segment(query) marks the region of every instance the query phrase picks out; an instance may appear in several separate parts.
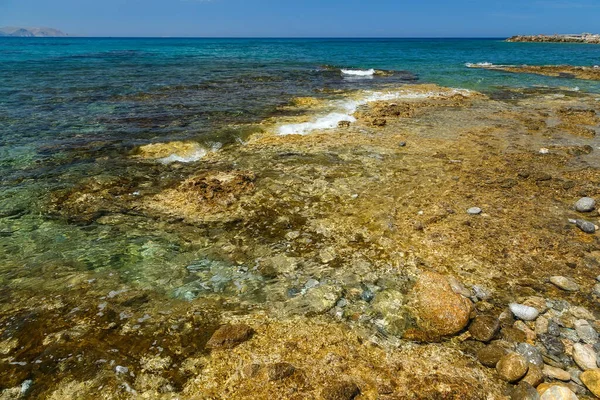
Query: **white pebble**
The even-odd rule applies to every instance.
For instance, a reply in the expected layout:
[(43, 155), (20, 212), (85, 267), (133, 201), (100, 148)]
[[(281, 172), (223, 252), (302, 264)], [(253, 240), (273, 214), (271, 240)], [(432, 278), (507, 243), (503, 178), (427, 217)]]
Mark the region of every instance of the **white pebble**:
[(527, 321), (533, 321), (538, 317), (539, 313), (535, 308), (515, 303), (510, 303), (509, 307), (514, 316), (522, 320)]

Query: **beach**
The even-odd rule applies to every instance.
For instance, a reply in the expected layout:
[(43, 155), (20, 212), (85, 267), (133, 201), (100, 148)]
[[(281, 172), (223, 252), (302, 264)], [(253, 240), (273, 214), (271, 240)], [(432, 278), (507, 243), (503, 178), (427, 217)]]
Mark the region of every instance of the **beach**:
[[(279, 57), (231, 62), (232, 53), (208, 57), (207, 44), (179, 43), (194, 60), (162, 55), (161, 67), (175, 72), (161, 81), (139, 76), (134, 66), (158, 56), (146, 44), (133, 52), (131, 43), (95, 43), (85, 62), (110, 56), (132, 80), (126, 88), (109, 85), (92, 70), (84, 73), (95, 78), (76, 90), (49, 84), (33, 88), (45, 76), (13, 73), (0, 89), (6, 95), (0, 116), (6, 127), (3, 138), (12, 151), (3, 155), (0, 284), (0, 398), (305, 399), (524, 399), (533, 392), (561, 393), (563, 386), (583, 400), (598, 396), (600, 272), (596, 204), (600, 191), (600, 160), (597, 155), (600, 120), (600, 92), (597, 81), (491, 71), (464, 65), (492, 59), (494, 52), (472, 55), (473, 48), (529, 45), (495, 42), (420, 43), (422, 53), (443, 47), (449, 62), (444, 73), (435, 72), (436, 60), (415, 64), (333, 64), (321, 54), (340, 46), (360, 53), (361, 44), (329, 42), (304, 64), (290, 66)], [(577, 51), (566, 63), (588, 66), (594, 55)], [(78, 56), (62, 55), (55, 65), (82, 69)], [(268, 43), (270, 54), (305, 43)], [(561, 50), (546, 53), (545, 65), (558, 65)], [(405, 52), (415, 44), (374, 43), (382, 51), (396, 45)], [(35, 119), (21, 115), (15, 104), (26, 104)], [(210, 79), (200, 79), (204, 65), (216, 69)], [(497, 64), (524, 64), (523, 59), (506, 57)], [(24, 54), (3, 64), (12, 71)], [(225, 62), (235, 64), (235, 72), (222, 69)], [(29, 81), (26, 92), (15, 84)]]

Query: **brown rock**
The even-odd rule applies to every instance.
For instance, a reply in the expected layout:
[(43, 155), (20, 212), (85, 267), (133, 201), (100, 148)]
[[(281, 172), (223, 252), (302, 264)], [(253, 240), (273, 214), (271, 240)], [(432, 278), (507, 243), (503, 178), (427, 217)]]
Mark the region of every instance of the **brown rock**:
[(544, 380), (544, 375), (542, 369), (538, 366), (529, 363), (529, 368), (527, 373), (522, 381), (527, 383), (534, 387), (536, 387), (541, 384)]
[(569, 372), (559, 368), (548, 365), (544, 365), (543, 371), (544, 375), (550, 378), (567, 382), (571, 380), (571, 376), (570, 376)]
[(513, 352), (502, 357), (496, 366), (496, 370), (501, 378), (502, 379), (508, 382), (515, 382), (525, 376), (528, 371), (529, 366), (527, 360), (522, 356)]
[(254, 333), (254, 330), (250, 327), (244, 324), (228, 324), (220, 327), (210, 338), (206, 345), (207, 348), (216, 349), (221, 348), (230, 349), (250, 339)]
[(477, 353), (477, 357), (481, 364), (487, 367), (491, 368), (495, 368), (498, 362), (507, 352), (505, 349), (499, 346), (493, 344), (480, 349)]
[(503, 339), (509, 342), (516, 343), (522, 343), (527, 342), (527, 337), (526, 333), (519, 329), (512, 327), (506, 327), (501, 330), (501, 335)]
[(268, 377), (270, 381), (275, 381), (284, 379), (292, 375), (297, 370), (294, 366), (288, 363), (284, 362), (279, 362), (281, 363), (276, 363), (269, 366), (267, 372)]
[(351, 382), (337, 382), (323, 389), (322, 396), (324, 400), (351, 400), (355, 398), (360, 392), (359, 388), (355, 383)]
[(445, 276), (431, 272), (424, 272), (419, 278), (411, 293), (409, 304), (412, 310), (417, 323), (418, 328), (424, 332), (429, 337), (433, 338), (451, 335), (458, 333), (468, 324), (472, 307), (472, 303), (461, 295), (455, 294)]
[(473, 338), (479, 341), (488, 342), (493, 339), (495, 335), (500, 328), (500, 323), (498, 319), (494, 317), (490, 316), (477, 316), (469, 326), (469, 331)]
[(539, 400), (540, 396), (536, 389), (528, 383), (521, 381), (513, 391), (511, 395), (511, 400)]
[(591, 369), (593, 370), (588, 370), (584, 372), (580, 375), (580, 379), (583, 383), (595, 396), (600, 398), (600, 369)]

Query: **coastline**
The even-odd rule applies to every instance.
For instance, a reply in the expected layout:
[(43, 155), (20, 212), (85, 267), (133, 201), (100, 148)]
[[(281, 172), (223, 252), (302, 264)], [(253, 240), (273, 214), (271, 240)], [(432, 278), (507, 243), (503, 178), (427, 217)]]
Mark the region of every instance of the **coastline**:
[(542, 43), (571, 43), (594, 44), (600, 44), (600, 35), (596, 34), (589, 34), (571, 35), (563, 34), (545, 35), (541, 34), (539, 35), (516, 35), (505, 40), (508, 42), (519, 42)]

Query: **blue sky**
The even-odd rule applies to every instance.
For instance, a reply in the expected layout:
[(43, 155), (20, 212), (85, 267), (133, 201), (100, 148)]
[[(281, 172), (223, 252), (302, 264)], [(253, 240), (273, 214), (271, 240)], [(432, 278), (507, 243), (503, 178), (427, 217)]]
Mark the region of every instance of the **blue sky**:
[(509, 36), (513, 34), (593, 32), (600, 30), (600, 0), (389, 0), (0, 0), (0, 26), (45, 26), (57, 28), (74, 35), (97, 36), (192, 36), (311, 37), (460, 37)]

